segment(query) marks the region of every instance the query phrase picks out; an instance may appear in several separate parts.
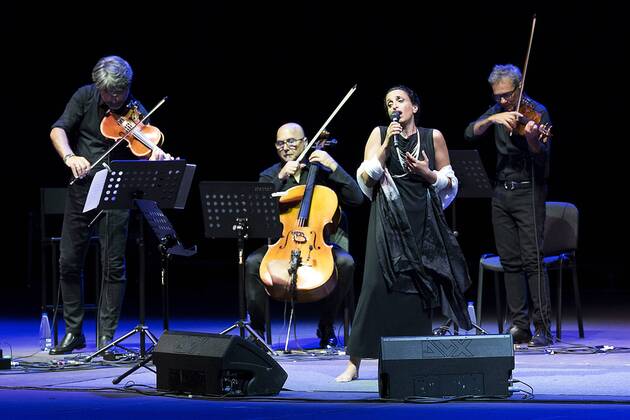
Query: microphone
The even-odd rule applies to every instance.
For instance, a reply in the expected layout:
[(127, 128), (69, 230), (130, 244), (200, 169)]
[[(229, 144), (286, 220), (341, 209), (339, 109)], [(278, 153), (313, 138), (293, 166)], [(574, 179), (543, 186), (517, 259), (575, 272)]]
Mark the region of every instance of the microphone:
[[(401, 116), (401, 112), (399, 111), (393, 111), (390, 117), (392, 122), (399, 122), (400, 116)], [(393, 135), (393, 139), (394, 147), (397, 148), (398, 148), (398, 135)]]

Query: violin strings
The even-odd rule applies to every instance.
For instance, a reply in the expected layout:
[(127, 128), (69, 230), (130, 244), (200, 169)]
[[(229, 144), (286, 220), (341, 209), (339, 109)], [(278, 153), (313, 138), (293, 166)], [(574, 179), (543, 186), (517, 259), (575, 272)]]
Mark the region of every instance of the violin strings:
[(153, 145), (149, 140), (145, 138), (141, 131), (134, 129), (134, 125), (130, 122), (125, 120), (122, 122), (124, 122), (123, 126), (128, 133), (133, 130), (133, 134), (144, 146), (153, 151)]

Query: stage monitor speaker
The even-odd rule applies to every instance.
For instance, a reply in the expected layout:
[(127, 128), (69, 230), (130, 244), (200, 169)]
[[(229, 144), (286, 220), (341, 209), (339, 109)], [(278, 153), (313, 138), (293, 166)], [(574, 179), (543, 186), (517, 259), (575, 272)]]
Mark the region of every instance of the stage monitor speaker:
[(189, 332), (166, 331), (161, 336), (153, 353), (153, 361), (157, 369), (157, 389), (191, 393), (201, 395), (225, 396), (278, 395), (287, 378), (287, 374), (273, 358), (257, 346), (237, 336)]
[(437, 336), (419, 337), (382, 337), (378, 379), (379, 393), (382, 398), (403, 399), (409, 397), (493, 396), (509, 396), (509, 382), (514, 365), (514, 353), (512, 337), (508, 335), (486, 335), (441, 337)]

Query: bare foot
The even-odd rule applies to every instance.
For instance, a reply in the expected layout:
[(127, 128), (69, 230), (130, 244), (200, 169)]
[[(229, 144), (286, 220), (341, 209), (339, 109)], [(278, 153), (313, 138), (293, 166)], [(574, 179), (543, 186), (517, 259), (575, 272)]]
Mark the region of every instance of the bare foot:
[(343, 373), (336, 377), (335, 381), (341, 383), (345, 382), (349, 382), (353, 380), (358, 379), (358, 374), (360, 359), (357, 362), (351, 359)]

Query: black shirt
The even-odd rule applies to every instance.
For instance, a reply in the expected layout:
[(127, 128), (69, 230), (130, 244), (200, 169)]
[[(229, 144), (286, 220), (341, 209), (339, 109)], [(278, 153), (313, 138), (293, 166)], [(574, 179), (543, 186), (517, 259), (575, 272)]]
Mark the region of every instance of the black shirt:
[[(352, 207), (360, 205), (363, 199), (362, 193), (356, 181), (339, 165), (333, 173), (322, 168), (318, 170), (317, 176), (315, 184), (329, 187), (338, 195), (340, 204)], [(294, 186), (301, 185), (305, 185), (308, 177), (309, 165), (303, 168), (300, 177), (300, 182), (297, 182), (292, 175), (283, 180), (278, 179), (278, 175), (285, 163), (281, 162), (270, 167), (260, 173), (259, 182), (269, 182), (273, 183), (276, 191), (285, 191)]]
[[(549, 159), (550, 139), (545, 143), (541, 143), (541, 153), (533, 153), (529, 150), (526, 138), (515, 134), (511, 136), (504, 126), (493, 124), (494, 135), (497, 152), (496, 181), (524, 181), (531, 180), (532, 160), (535, 174), (535, 180), (539, 183), (544, 183), (549, 174)], [(496, 103), (491, 107), (478, 119), (470, 123), (465, 130), (465, 138), (470, 141), (475, 140), (481, 137), (474, 134), (474, 126), (477, 121), (484, 120), (490, 116), (505, 111)], [(547, 124), (551, 121), (547, 109), (541, 104), (529, 99), (534, 105), (536, 111), (541, 113), (541, 119), (540, 124)]]
[[(101, 156), (114, 144), (114, 140), (106, 138), (101, 134), (100, 127), (101, 120), (105, 117), (109, 107), (102, 101), (98, 89), (92, 84), (81, 87), (73, 94), (60, 118), (53, 124), (51, 128), (62, 128), (66, 132), (76, 154), (85, 158), (91, 163), (95, 162)], [(125, 145), (120, 145), (112, 152), (111, 159), (132, 159), (133, 155)], [(126, 113), (128, 104), (135, 101), (130, 93), (128, 98), (124, 105), (120, 108), (119, 112)], [(144, 107), (138, 103), (140, 112), (146, 114)]]

